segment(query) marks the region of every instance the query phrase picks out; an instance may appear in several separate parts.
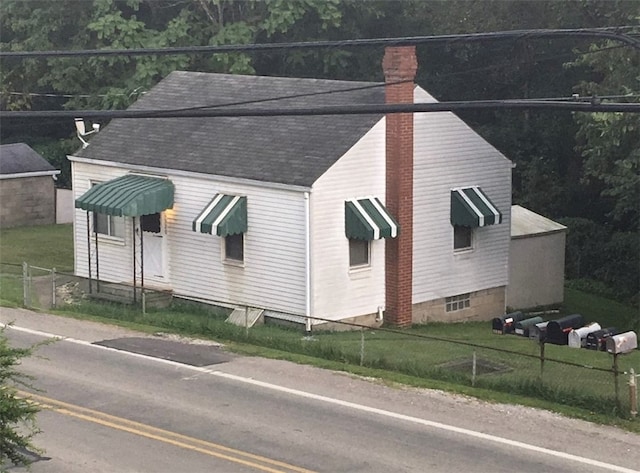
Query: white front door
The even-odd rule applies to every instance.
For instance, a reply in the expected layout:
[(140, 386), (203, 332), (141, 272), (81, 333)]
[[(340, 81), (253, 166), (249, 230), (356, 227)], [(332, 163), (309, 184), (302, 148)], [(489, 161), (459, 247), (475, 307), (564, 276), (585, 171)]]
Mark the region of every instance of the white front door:
[(142, 233), (143, 252), (142, 250), (145, 283), (149, 281), (153, 281), (161, 283), (166, 282), (166, 275), (164, 231), (164, 222), (163, 215), (159, 213), (157, 214), (142, 216), (140, 222)]
[(164, 258), (163, 237), (161, 233), (157, 233), (143, 232), (144, 243), (143, 241), (144, 274), (145, 280), (151, 280), (164, 279), (165, 275), (164, 262)]

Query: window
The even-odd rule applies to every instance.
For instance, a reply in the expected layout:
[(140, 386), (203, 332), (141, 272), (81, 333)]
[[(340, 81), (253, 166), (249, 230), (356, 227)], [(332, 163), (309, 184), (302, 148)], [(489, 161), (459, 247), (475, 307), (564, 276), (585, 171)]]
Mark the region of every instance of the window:
[(106, 214), (94, 213), (93, 218), (94, 232), (104, 235), (117, 238), (124, 238), (124, 218), (122, 217), (111, 216)]
[(244, 262), (244, 242), (243, 233), (238, 233), (240, 234), (229, 235), (225, 237), (225, 259), (240, 262)]
[(161, 213), (154, 213), (156, 214), (144, 215), (141, 216), (141, 225), (142, 231), (146, 232), (155, 233), (160, 233), (161, 229)]
[(354, 239), (349, 239), (349, 263), (350, 267), (357, 267), (369, 265), (370, 257), (370, 243), (368, 240)]
[(450, 312), (462, 310), (466, 308), (470, 307), (470, 293), (465, 293), (467, 294), (462, 294), (454, 296), (448, 297), (446, 299), (446, 312)]
[(472, 228), (467, 226), (454, 225), (454, 250), (472, 249)]

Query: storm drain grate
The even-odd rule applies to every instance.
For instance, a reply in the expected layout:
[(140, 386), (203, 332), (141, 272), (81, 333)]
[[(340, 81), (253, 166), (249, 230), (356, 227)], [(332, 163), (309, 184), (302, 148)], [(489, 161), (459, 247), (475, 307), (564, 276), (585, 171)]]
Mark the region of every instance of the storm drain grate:
[[(476, 375), (497, 374), (511, 371), (511, 367), (506, 365), (479, 358), (476, 361)], [(463, 359), (453, 361), (438, 365), (438, 368), (463, 373), (467, 373), (471, 374), (473, 370), (473, 358)]]

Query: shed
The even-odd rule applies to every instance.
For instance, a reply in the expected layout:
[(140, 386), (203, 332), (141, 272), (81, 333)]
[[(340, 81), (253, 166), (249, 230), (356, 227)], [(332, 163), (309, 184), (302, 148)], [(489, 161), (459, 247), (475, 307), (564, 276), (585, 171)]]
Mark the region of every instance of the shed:
[(511, 308), (523, 309), (560, 304), (564, 299), (564, 277), (566, 233), (567, 227), (532, 211), (518, 205), (512, 205), (511, 210), (511, 236), (509, 262), (509, 284), (507, 290), (507, 305)]
[(56, 217), (56, 203), (54, 179), (61, 172), (55, 169), (52, 165), (26, 143), (0, 144), (0, 228), (34, 225), (54, 224)]

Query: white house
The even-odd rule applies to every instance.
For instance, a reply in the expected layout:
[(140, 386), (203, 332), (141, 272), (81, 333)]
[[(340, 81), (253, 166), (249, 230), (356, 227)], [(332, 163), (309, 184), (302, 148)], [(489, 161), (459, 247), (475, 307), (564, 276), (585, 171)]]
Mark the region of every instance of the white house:
[[(228, 306), (263, 308), (266, 316), (301, 321), (313, 319), (371, 321), (382, 316), (395, 325), (440, 320), (486, 320), (504, 313), (510, 239), (511, 163), (451, 112), (405, 114), (334, 115), (116, 119), (91, 138), (90, 145), (70, 157), (75, 201), (75, 270), (78, 275), (95, 277), (99, 260), (99, 279), (166, 289), (178, 297)], [(386, 83), (356, 82), (174, 71), (134, 104), (129, 110), (180, 109), (229, 106), (255, 109), (384, 103), (436, 101), (423, 89), (414, 85), (415, 51), (413, 47), (388, 48), (384, 63)]]

